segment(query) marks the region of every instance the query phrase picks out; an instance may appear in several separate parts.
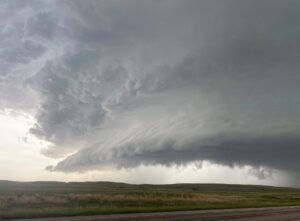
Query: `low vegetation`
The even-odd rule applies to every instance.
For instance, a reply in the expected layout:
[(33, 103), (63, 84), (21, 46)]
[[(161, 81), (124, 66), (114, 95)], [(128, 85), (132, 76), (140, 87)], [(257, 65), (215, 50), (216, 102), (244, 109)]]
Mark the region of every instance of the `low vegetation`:
[(119, 213), (144, 212), (186, 210), (226, 208), (281, 206), (300, 205), (300, 189), (260, 186), (238, 185), (206, 184), (185, 184), (163, 185), (132, 185), (120, 183), (100, 182), (74, 183), (46, 182), (34, 182), (24, 183), (4, 181), (0, 181), (0, 219), (15, 218), (51, 217), (60, 216), (90, 215)]

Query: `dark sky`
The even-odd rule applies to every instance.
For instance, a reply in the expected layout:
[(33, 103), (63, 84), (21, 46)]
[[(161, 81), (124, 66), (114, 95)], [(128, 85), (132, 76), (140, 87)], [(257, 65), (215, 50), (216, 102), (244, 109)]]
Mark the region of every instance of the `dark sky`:
[(299, 185), (300, 169), (300, 28), (300, 1), (292, 0), (155, 0), (151, 1), (141, 0), (64, 0), (32, 1), (2, 0), (0, 6), (0, 109), (28, 113), (33, 116), (36, 122), (29, 131), (32, 135), (51, 144), (40, 152), (49, 157), (62, 159), (58, 164), (47, 167), (48, 170), (67, 172), (109, 168), (130, 168), (142, 165), (185, 165), (191, 162), (208, 161), (215, 164), (237, 167), (248, 166), (283, 172), (295, 178), (290, 181), (293, 185)]

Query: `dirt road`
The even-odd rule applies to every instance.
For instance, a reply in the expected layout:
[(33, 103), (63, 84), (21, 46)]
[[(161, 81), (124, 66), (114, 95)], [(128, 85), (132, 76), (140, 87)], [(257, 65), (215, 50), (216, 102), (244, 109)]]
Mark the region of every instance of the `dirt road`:
[(216, 220), (221, 221), (230, 221), (228, 220), (244, 221), (300, 221), (300, 206), (296, 207), (288, 207), (270, 208), (248, 209), (237, 209), (215, 210), (190, 211), (176, 212), (147, 213), (134, 214), (112, 215), (106, 215), (83, 217), (71, 217), (36, 219), (23, 219), (17, 221), (85, 221), (212, 221)]

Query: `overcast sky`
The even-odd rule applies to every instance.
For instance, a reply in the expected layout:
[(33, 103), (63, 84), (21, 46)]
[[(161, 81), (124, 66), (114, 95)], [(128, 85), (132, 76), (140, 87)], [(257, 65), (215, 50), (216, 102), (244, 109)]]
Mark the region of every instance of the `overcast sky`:
[(299, 186), (300, 171), (300, 1), (292, 0), (139, 0), (1, 0), (0, 8), (0, 179), (25, 180), (108, 180), (137, 183), (209, 182), (242, 183)]

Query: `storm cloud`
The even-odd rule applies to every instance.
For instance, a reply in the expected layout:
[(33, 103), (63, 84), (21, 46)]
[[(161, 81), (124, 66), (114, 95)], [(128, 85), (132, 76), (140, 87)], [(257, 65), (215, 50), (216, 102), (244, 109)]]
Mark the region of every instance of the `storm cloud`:
[(245, 1), (234, 0), (216, 1), (181, 0), (145, 1), (136, 0), (108, 1), (17, 1), (10, 0), (0, 2), (1, 21), (0, 26), (0, 108), (28, 112), (35, 116), (36, 122), (30, 131), (33, 135), (50, 143), (49, 148), (41, 150), (44, 155), (61, 158), (60, 163), (46, 168), (55, 171), (82, 171), (94, 169), (133, 167), (140, 165), (184, 165), (191, 162), (204, 160), (223, 165), (261, 167), (284, 171), (299, 177), (300, 135), (300, 73), (300, 2), (291, 0)]

